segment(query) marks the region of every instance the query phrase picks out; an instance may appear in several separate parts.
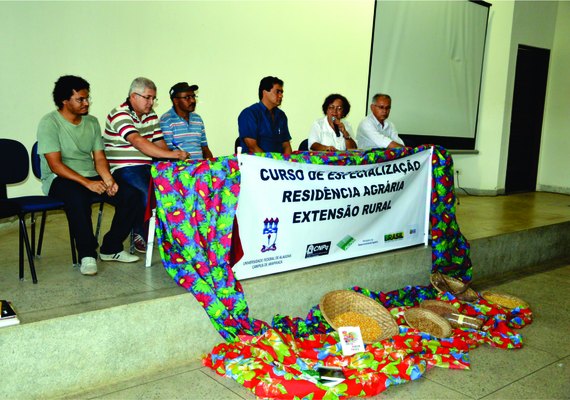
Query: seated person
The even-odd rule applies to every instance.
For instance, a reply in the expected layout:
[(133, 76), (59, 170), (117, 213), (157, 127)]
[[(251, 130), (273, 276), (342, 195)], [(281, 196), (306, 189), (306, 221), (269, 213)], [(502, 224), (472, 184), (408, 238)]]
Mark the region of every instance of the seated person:
[(283, 81), (276, 77), (269, 76), (263, 78), (260, 82), (258, 90), (258, 96), (260, 101), (244, 109), (240, 114), (238, 118), (238, 122), (239, 134), (243, 150), (251, 153), (266, 152), (282, 153), (286, 155), (291, 154), (292, 150), (290, 142), (291, 138), (288, 127), (288, 123), (286, 115), (279, 107), (281, 104), (283, 96)]
[(197, 99), (195, 91), (199, 89), (197, 85), (190, 85), (186, 82), (180, 82), (173, 86), (169, 92), (173, 107), (160, 117), (160, 126), (166, 143), (170, 149), (180, 149), (189, 152), (189, 159), (198, 160), (206, 158), (214, 158), (208, 146), (204, 123), (200, 115), (194, 112), (196, 107)]
[[(106, 155), (114, 178), (119, 185), (132, 187), (139, 193), (139, 201), (146, 210), (149, 192), (151, 164), (154, 158), (185, 160), (188, 156), (188, 152), (181, 150), (170, 150), (165, 143), (160, 127), (158, 118), (153, 108), (156, 98), (156, 86), (150, 79), (139, 77), (132, 81), (129, 91), (128, 98), (122, 104), (115, 108), (108, 114), (103, 135)], [(143, 215), (134, 228), (134, 243), (136, 251), (146, 253), (146, 240), (147, 234)]]
[(134, 189), (128, 186), (118, 186), (111, 174), (105, 154), (100, 125), (96, 118), (88, 114), (90, 104), (89, 83), (78, 76), (62, 76), (58, 80), (53, 91), (53, 98), (58, 109), (50, 112), (40, 120), (37, 133), (38, 145), (38, 152), (41, 156), (42, 188), (45, 194), (63, 201), (71, 232), (74, 237), (80, 261), (80, 272), (84, 275), (97, 275), (97, 241), (94, 235), (91, 219), (91, 207), (94, 200), (107, 202), (115, 205), (115, 212), (109, 232), (104, 236), (100, 256), (102, 261), (134, 262), (140, 258), (123, 251), (123, 243), (136, 221), (143, 218), (144, 210), (141, 204), (136, 201), (137, 195)]
[(404, 142), (398, 135), (398, 133), (393, 123), (387, 119), (389, 116), (391, 108), (391, 97), (386, 94), (379, 93), (373, 96), (370, 107), (371, 113), (364, 119), (360, 123), (357, 130), (357, 141), (360, 149), (380, 148), (380, 149), (405, 147)]
[(348, 114), (350, 110), (350, 104), (346, 98), (339, 94), (330, 94), (323, 102), (322, 109), (325, 116), (315, 121), (312, 125), (308, 140), (308, 148), (313, 151), (341, 151), (349, 149), (356, 149), (356, 142), (351, 138), (352, 128), (348, 121), (342, 121)]

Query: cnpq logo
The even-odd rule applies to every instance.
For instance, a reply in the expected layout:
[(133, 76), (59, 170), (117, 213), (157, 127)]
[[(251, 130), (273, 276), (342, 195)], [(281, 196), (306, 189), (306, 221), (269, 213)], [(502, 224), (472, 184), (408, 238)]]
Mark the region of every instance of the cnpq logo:
[(326, 242), (311, 244), (307, 246), (306, 251), (305, 258), (309, 258), (312, 257), (325, 255), (329, 254), (331, 244), (330, 240), (329, 242)]
[(404, 232), (396, 232), (398, 233), (393, 233), (385, 234), (384, 237), (384, 242), (387, 242), (396, 240), (400, 240), (404, 239)]

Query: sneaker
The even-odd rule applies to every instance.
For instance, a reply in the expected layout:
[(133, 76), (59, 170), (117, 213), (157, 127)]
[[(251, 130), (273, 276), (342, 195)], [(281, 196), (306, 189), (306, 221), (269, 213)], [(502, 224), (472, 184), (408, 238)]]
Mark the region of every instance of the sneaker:
[(133, 241), (135, 250), (140, 253), (146, 253), (147, 248), (147, 244), (145, 240), (142, 236), (143, 235), (137, 234), (135, 232)]
[(84, 275), (90, 275), (88, 276), (96, 275), (97, 273), (97, 263), (95, 258), (91, 257), (83, 257), (81, 260), (80, 272)]
[(113, 254), (100, 254), (100, 259), (103, 261), (115, 261), (119, 262), (128, 263), (134, 262), (139, 260), (139, 257), (131, 254), (125, 251), (121, 251), (121, 252)]

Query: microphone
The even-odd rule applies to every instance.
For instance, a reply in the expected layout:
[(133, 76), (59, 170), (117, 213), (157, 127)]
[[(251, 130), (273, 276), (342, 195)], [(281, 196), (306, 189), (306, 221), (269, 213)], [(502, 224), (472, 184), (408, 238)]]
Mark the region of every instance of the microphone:
[(333, 123), (333, 128), (335, 132), (336, 136), (336, 137), (340, 137), (340, 135), (339, 126), (333, 122), (337, 121), (335, 117), (332, 117), (331, 119)]

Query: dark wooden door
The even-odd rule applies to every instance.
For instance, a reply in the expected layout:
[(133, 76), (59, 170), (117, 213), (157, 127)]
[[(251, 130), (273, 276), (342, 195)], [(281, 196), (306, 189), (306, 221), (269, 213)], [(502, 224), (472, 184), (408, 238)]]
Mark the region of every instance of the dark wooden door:
[(545, 98), (550, 50), (521, 45), (518, 48), (510, 132), (505, 188), (506, 193), (531, 192), (536, 190), (536, 184)]

